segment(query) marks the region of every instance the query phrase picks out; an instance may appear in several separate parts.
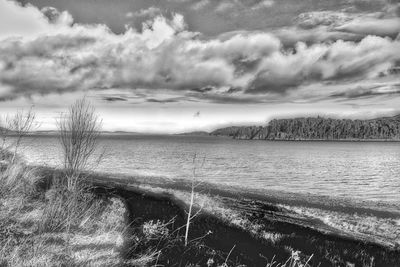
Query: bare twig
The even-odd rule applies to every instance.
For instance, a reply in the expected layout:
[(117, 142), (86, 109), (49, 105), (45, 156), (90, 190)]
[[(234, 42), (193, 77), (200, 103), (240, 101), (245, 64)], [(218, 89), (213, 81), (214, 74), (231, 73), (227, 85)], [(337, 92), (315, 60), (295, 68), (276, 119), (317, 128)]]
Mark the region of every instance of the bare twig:
[(227, 262), (231, 254), (236, 246), (236, 244), (235, 244), (230, 251), (227, 256), (224, 263), (225, 267), (227, 264)]
[[(95, 113), (94, 107), (84, 98), (75, 102), (70, 108), (68, 114), (63, 114), (58, 122), (58, 125), (60, 133), (60, 139), (63, 151), (64, 159), (64, 166), (67, 176), (67, 185), (69, 189), (75, 188), (81, 175), (82, 171), (88, 167), (98, 146), (98, 139), (100, 135), (101, 121)], [(103, 151), (97, 160), (94, 158), (94, 162), (99, 162), (104, 153)]]
[(33, 128), (37, 127), (36, 121), (36, 116), (31, 107), (29, 110), (25, 112), (22, 109), (15, 114), (11, 116), (6, 116), (6, 128), (1, 129), (2, 143), (2, 148), (3, 150), (6, 143), (6, 135), (11, 134), (16, 137), (13, 143), (8, 146), (7, 149), (13, 148), (13, 155), (11, 160), (12, 164), (15, 160), (16, 155), (22, 140)]
[[(197, 169), (196, 164), (197, 154), (195, 153), (193, 157), (193, 169), (192, 174), (191, 191), (191, 195), (190, 199), (189, 210), (187, 214), (187, 218), (185, 234), (185, 246), (187, 246), (188, 242), (188, 237), (191, 220), (195, 217), (201, 212), (202, 208), (202, 206), (193, 216), (192, 214), (194, 202), (195, 192), (195, 188), (199, 185), (197, 184), (196, 183), (196, 171)], [(205, 158), (204, 156), (200, 167), (204, 167)]]

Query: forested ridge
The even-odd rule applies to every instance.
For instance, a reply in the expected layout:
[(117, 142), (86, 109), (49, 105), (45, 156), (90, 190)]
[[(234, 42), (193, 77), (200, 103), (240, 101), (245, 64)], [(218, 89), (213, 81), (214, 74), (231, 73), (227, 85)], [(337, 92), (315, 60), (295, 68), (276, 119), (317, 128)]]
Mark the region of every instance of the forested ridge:
[(215, 130), (210, 134), (217, 136), (229, 136), (236, 139), (254, 139), (277, 140), (400, 140), (400, 115), (392, 117), (386, 117), (368, 120), (363, 120), (337, 119), (318, 117), (299, 118), (289, 119), (275, 119), (271, 121), (265, 126), (247, 126), (239, 127), (235, 126)]

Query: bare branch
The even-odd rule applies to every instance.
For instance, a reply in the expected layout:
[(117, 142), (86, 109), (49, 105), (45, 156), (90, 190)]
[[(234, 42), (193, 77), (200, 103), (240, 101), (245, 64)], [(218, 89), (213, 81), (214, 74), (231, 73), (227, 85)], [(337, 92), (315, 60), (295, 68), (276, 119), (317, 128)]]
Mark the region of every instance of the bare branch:
[(60, 133), (60, 141), (62, 146), (64, 158), (64, 167), (68, 178), (68, 188), (71, 189), (77, 185), (77, 181), (82, 171), (86, 169), (90, 165), (91, 159), (95, 162), (99, 162), (103, 152), (100, 156), (98, 160), (92, 158), (98, 146), (98, 139), (100, 135), (101, 121), (95, 113), (94, 107), (84, 98), (75, 102), (69, 109), (68, 114), (62, 114), (60, 119), (58, 122), (58, 126)]
[(11, 116), (6, 116), (6, 126), (1, 130), (2, 140), (2, 148), (5, 149), (6, 140), (6, 136), (10, 134), (17, 137), (16, 138), (13, 143), (8, 146), (7, 149), (14, 147), (13, 156), (11, 162), (14, 162), (17, 152), (22, 140), (32, 129), (37, 127), (38, 125), (36, 122), (36, 116), (31, 107), (27, 112), (21, 110), (17, 112), (17, 113)]
[[(196, 172), (197, 168), (196, 163), (197, 155), (196, 152), (193, 156), (193, 169), (192, 171), (193, 173), (191, 185), (191, 195), (190, 199), (189, 210), (187, 213), (187, 218), (185, 236), (185, 246), (187, 246), (188, 242), (188, 237), (191, 220), (197, 216), (202, 210), (202, 206), (193, 216), (192, 213), (194, 204), (195, 192), (195, 188), (199, 185), (196, 181)], [(202, 162), (201, 167), (203, 167), (204, 166), (205, 158), (204, 156)]]

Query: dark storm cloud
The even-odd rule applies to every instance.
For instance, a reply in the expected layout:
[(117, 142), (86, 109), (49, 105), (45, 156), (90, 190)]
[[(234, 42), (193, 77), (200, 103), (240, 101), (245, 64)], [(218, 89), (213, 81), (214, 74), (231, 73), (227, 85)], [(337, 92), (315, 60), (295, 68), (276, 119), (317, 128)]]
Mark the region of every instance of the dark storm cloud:
[(122, 97), (108, 96), (104, 96), (102, 99), (108, 102), (110, 102), (127, 101), (128, 99)]
[(146, 99), (146, 102), (153, 103), (163, 103), (161, 104), (168, 103), (174, 103), (182, 101), (180, 100), (185, 100), (185, 98), (178, 97), (178, 98), (159, 99), (151, 98)]
[(348, 99), (352, 99), (367, 98), (378, 96), (389, 96), (396, 95), (400, 94), (400, 83), (396, 83), (398, 84), (385, 85), (363, 86), (358, 86), (354, 88), (349, 89), (344, 92), (336, 93), (330, 95), (330, 98)]
[(263, 95), (256, 95), (258, 96), (250, 95), (236, 95), (228, 93), (219, 94), (213, 93), (199, 94), (193, 93), (189, 93), (185, 96), (192, 99), (196, 99), (200, 101), (205, 102), (219, 104), (246, 104), (265, 103), (269, 103), (276, 102), (277, 96), (272, 97)]
[(213, 90), (214, 89), (210, 87), (206, 87), (204, 88), (194, 88), (190, 89), (191, 91), (199, 93), (205, 93)]

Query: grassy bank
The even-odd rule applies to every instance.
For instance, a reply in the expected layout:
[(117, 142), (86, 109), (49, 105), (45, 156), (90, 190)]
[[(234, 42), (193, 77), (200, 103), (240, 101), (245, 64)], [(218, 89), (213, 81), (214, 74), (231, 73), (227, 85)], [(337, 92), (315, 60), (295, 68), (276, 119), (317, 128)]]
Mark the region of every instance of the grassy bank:
[[(67, 200), (62, 198), (60, 192), (56, 192), (56, 188), (52, 187), (47, 190), (40, 186), (44, 178), (34, 169), (27, 166), (19, 160), (11, 164), (1, 166), (0, 179), (1, 184), (0, 193), (0, 266), (115, 266), (121, 263), (119, 251), (123, 244), (126, 227), (124, 215), (125, 209), (123, 202), (116, 198), (102, 198), (91, 193), (87, 192), (84, 198), (79, 200), (75, 209), (69, 208)], [(75, 211), (74, 218), (66, 213)]]

